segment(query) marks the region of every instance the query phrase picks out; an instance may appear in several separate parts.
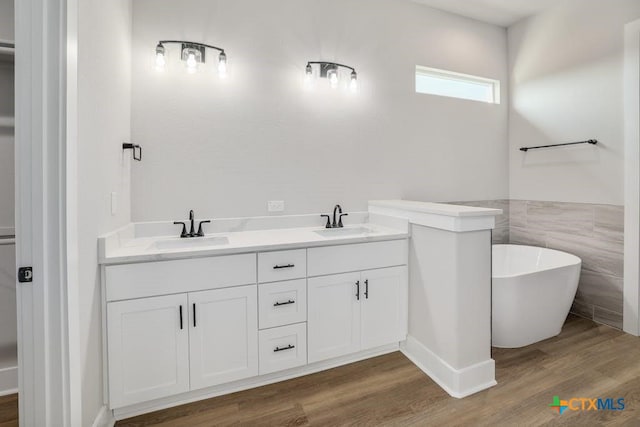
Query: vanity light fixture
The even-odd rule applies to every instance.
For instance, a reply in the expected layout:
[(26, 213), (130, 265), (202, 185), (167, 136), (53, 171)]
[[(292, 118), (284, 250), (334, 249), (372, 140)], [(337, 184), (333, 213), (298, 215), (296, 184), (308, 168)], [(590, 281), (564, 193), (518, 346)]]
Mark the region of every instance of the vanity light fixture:
[(305, 78), (308, 83), (313, 75), (313, 65), (317, 65), (319, 68), (319, 73), (320, 77), (329, 79), (330, 87), (334, 89), (338, 87), (339, 83), (339, 68), (345, 68), (351, 71), (349, 89), (353, 92), (357, 92), (358, 88), (357, 74), (355, 68), (347, 65), (337, 63), (321, 61), (309, 61), (306, 66), (305, 71)]
[(181, 60), (185, 62), (188, 73), (195, 73), (198, 69), (199, 65), (206, 62), (206, 48), (211, 49), (219, 52), (218, 59), (218, 74), (220, 78), (225, 78), (227, 74), (227, 57), (224, 49), (207, 44), (187, 41), (173, 40), (162, 40), (158, 42), (155, 50), (156, 54), (155, 63), (157, 70), (162, 71), (166, 65), (166, 53), (165, 44), (177, 44), (181, 45)]

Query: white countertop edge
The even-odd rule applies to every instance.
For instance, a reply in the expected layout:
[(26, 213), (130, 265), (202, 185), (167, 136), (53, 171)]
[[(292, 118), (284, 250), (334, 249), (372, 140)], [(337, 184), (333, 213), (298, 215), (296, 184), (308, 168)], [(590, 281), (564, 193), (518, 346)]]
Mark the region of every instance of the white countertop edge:
[(235, 254), (284, 250), (330, 246), (336, 246), (341, 245), (405, 239), (409, 238), (409, 232), (400, 232), (373, 236), (361, 236), (337, 238), (333, 238), (329, 240), (323, 240), (303, 241), (283, 243), (250, 245), (228, 247), (216, 247), (205, 249), (199, 249), (172, 251), (130, 255), (100, 256), (99, 265), (111, 265), (185, 259), (229, 255)]
[(474, 207), (462, 205), (457, 205), (442, 203), (425, 202), (405, 200), (374, 200), (369, 202), (369, 207), (379, 207), (414, 212), (453, 217), (497, 216), (504, 212), (500, 209)]
[(417, 225), (459, 233), (475, 231), (488, 230), (495, 228), (495, 216), (491, 215), (469, 216), (460, 216), (440, 215), (431, 213), (414, 211), (390, 207), (374, 206), (369, 206), (370, 215), (378, 215), (390, 217), (394, 217), (407, 220), (411, 225)]

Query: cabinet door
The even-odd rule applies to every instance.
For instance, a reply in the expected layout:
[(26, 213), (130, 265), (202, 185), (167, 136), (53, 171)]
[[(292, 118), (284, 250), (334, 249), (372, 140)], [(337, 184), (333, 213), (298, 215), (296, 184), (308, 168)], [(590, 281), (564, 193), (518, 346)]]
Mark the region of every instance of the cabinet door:
[(190, 332), (190, 374), (192, 390), (220, 384), (258, 375), (258, 333), (257, 310), (257, 285), (252, 285), (208, 291), (189, 293), (189, 308), (191, 313)]
[(401, 334), (405, 330), (406, 316), (406, 304), (407, 270), (405, 266), (365, 271), (361, 273), (362, 286), (361, 309), (361, 328), (362, 350), (398, 342), (404, 339)]
[(357, 352), (360, 348), (360, 306), (357, 296), (357, 285), (360, 280), (360, 273), (348, 273), (308, 279), (308, 361), (311, 363), (351, 353)]
[(107, 312), (108, 355), (110, 406), (115, 408), (189, 391), (189, 352), (187, 294), (173, 295), (107, 303)]

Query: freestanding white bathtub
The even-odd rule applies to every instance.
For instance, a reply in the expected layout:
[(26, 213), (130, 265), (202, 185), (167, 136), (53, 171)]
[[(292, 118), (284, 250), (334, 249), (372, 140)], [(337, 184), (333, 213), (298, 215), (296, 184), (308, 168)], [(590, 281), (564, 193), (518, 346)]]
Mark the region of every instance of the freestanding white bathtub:
[(504, 348), (515, 348), (525, 346), (558, 335), (570, 310), (577, 289), (581, 266), (581, 259), (576, 256), (560, 251), (531, 246), (509, 245), (493, 245), (492, 255), (492, 346)]

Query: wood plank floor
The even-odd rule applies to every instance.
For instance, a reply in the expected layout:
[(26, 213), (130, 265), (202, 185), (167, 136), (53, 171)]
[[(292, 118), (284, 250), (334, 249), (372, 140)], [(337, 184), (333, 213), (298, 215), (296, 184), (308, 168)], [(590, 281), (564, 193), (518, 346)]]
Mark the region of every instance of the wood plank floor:
[[(640, 426), (640, 338), (570, 315), (560, 336), (520, 349), (495, 349), (497, 386), (464, 399), (451, 398), (400, 353), (394, 353), (308, 376), (120, 421), (117, 427), (152, 426), (218, 426), (235, 425), (258, 426), (340, 426), (344, 425), (435, 426), (535, 426), (539, 425), (576, 426), (592, 426), (611, 425)], [(565, 399), (573, 397), (624, 397), (626, 406), (624, 411), (573, 412), (568, 410), (560, 416), (547, 407), (555, 394)], [(17, 395), (0, 397), (0, 427), (17, 426)]]
[(16, 394), (0, 397), (0, 427), (18, 427), (18, 395)]
[[(581, 426), (618, 425), (640, 426), (640, 339), (578, 317), (570, 316), (560, 336), (520, 349), (494, 349), (493, 356), (496, 361), (497, 386), (464, 399), (451, 398), (399, 352), (300, 378), (156, 412), (117, 422), (117, 427), (152, 426), (223, 426), (227, 425), (268, 426), (340, 426), (344, 425), (437, 426), (492, 426), (577, 425)], [(575, 397), (624, 397), (626, 404), (625, 411), (564, 412), (561, 416), (548, 407), (555, 394), (564, 399)]]

